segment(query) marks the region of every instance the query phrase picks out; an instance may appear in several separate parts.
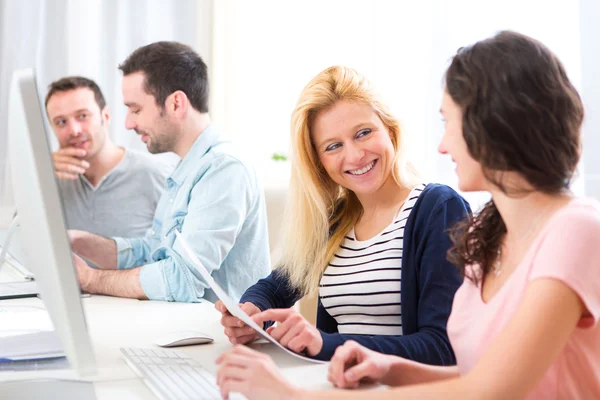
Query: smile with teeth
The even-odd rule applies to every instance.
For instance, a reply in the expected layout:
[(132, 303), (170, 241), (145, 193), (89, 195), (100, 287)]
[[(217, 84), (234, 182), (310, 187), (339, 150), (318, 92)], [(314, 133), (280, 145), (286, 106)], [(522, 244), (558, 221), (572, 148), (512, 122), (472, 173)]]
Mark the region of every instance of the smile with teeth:
[(362, 175), (370, 171), (374, 166), (377, 160), (374, 160), (368, 164), (364, 167), (359, 169), (353, 170), (349, 170), (348, 172), (353, 175)]

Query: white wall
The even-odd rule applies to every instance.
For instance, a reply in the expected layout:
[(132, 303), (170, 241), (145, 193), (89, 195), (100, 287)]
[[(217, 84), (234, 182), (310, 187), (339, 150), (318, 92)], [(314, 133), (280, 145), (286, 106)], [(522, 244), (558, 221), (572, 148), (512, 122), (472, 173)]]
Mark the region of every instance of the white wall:
[(7, 166), (8, 161), (7, 134), (8, 106), (8, 95), (12, 73), (14, 69), (35, 66), (38, 44), (37, 40), (42, 22), (39, 11), (43, 9), (44, 3), (40, 0), (29, 0), (25, 8), (21, 2), (0, 0), (0, 131), (0, 227), (8, 225), (14, 211)]
[[(305, 0), (301, 2), (284, 2), (276, 0), (231, 0), (216, 3), (215, 43), (214, 98), (213, 117), (231, 138), (250, 151), (256, 163), (262, 165), (263, 181), (281, 180), (281, 167), (269, 161), (272, 152), (287, 151), (289, 143), (289, 119), (297, 98), (305, 84), (315, 75), (328, 66), (342, 64), (355, 68), (373, 81), (386, 101), (402, 122), (407, 134), (411, 157), (428, 180), (440, 182), (456, 187), (456, 178), (449, 158), (437, 154), (437, 146), (444, 129), (438, 111), (442, 93), (442, 76), (450, 60), (458, 48), (490, 36), (502, 29), (511, 29), (533, 36), (546, 44), (561, 58), (574, 84), (580, 88), (580, 57), (579, 2), (571, 0), (507, 0), (494, 2), (475, 0), (388, 1), (382, 0)], [(465, 195), (476, 209), (488, 196), (478, 194)], [(582, 181), (576, 187), (577, 192), (582, 193)]]
[(586, 109), (586, 113), (583, 132), (584, 136), (584, 174), (585, 194), (600, 200), (600, 158), (597, 153), (600, 149), (600, 27), (600, 3), (596, 0), (581, 0), (581, 8), (580, 12), (581, 20), (581, 69), (582, 75), (581, 92)]

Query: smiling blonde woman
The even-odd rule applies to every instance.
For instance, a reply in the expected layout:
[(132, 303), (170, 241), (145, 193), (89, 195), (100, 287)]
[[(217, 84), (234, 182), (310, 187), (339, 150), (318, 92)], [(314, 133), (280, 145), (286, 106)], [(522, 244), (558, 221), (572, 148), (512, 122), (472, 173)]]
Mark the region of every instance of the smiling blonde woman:
[[(448, 186), (421, 183), (405, 154), (400, 125), (379, 98), (368, 80), (351, 68), (336, 66), (322, 71), (303, 89), (292, 116), (291, 145), (292, 173), (280, 265), (271, 275), (249, 288), (242, 297), (242, 308), (259, 323), (279, 323), (268, 328), (271, 335), (283, 345), (321, 360), (329, 360), (338, 346), (351, 339), (375, 350), (430, 364), (452, 365), (456, 362), (445, 331), (454, 293), (462, 281), (456, 270), (445, 258), (451, 244), (447, 229), (470, 214), (468, 204)], [(231, 343), (246, 343), (256, 338), (256, 333), (228, 313), (220, 302), (216, 308), (223, 313), (222, 323)], [(315, 293), (319, 296), (316, 328), (290, 307), (303, 296)]]

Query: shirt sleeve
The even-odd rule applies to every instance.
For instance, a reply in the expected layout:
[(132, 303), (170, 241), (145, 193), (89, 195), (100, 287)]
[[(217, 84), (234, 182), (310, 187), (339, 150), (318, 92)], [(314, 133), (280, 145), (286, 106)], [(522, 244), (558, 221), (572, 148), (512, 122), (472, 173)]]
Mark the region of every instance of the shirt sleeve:
[[(184, 302), (196, 302), (209, 287), (176, 240), (174, 234), (175, 229), (179, 230), (185, 237), (202, 264), (211, 275), (220, 268), (234, 245), (256, 196), (245, 166), (236, 159), (228, 156), (220, 156), (207, 170), (197, 177), (190, 194), (187, 209), (174, 219), (173, 224), (167, 233), (171, 240), (161, 242), (163, 246), (158, 247), (153, 254), (155, 262), (143, 266), (140, 272), (140, 283), (148, 299)], [(169, 242), (173, 246), (165, 246)]]
[(138, 238), (131, 238), (113, 237), (112, 239), (115, 241), (117, 249), (117, 269), (128, 269), (140, 266), (148, 263), (151, 259), (151, 248), (150, 239), (146, 233), (146, 236)]
[(256, 306), (262, 311), (275, 308), (291, 308), (302, 296), (300, 291), (292, 286), (288, 279), (283, 273), (276, 269), (268, 276), (260, 280), (255, 284), (246, 290), (241, 299), (240, 303), (250, 302)]
[(553, 220), (545, 232), (533, 263), (529, 281), (542, 278), (551, 278), (561, 281), (577, 294), (586, 307), (588, 314), (581, 319), (579, 327), (591, 327), (597, 325), (600, 315), (600, 210), (592, 206), (576, 206), (564, 211)]

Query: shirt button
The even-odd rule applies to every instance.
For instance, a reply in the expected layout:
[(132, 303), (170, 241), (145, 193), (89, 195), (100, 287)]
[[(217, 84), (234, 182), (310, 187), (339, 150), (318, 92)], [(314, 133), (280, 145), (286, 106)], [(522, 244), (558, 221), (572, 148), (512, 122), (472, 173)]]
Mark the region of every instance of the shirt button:
[(156, 233), (153, 229), (151, 232), (151, 236), (152, 234), (154, 236)]
[(171, 199), (168, 201), (172, 203), (173, 202), (173, 198), (169, 198)]

